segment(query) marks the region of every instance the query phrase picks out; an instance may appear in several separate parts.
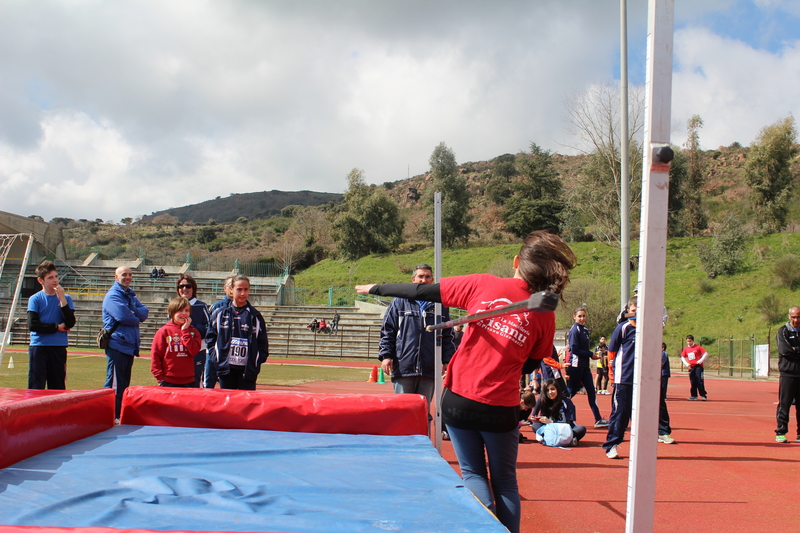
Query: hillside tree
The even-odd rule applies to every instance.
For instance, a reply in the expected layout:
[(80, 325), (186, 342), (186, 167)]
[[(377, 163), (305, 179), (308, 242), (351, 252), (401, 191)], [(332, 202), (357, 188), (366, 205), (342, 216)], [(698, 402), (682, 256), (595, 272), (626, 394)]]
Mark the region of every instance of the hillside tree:
[(760, 130), (755, 142), (751, 146), (745, 166), (746, 180), (751, 189), (751, 200), (759, 230), (763, 235), (780, 231), (786, 226), (789, 202), (792, 196), (793, 175), (790, 166), (798, 151), (796, 144), (797, 131), (794, 118), (790, 116)]
[(699, 236), (708, 226), (707, 214), (702, 201), (702, 189), (705, 183), (705, 163), (703, 153), (700, 148), (699, 130), (704, 124), (702, 118), (695, 114), (687, 122), (687, 139), (684, 145), (686, 152), (686, 179), (681, 191), (682, 199), (682, 214), (681, 218), (684, 234), (691, 236)]
[[(620, 91), (618, 86), (610, 84), (594, 85), (585, 93), (575, 95), (565, 102), (569, 125), (568, 130), (578, 141), (577, 149), (590, 157), (582, 170), (581, 179), (575, 181), (567, 194), (568, 204), (577, 206), (592, 223), (590, 230), (608, 245), (620, 247), (620, 187), (622, 179), (620, 125)], [(630, 90), (629, 109), (629, 179), (631, 231), (635, 232), (639, 214), (641, 194), (641, 176), (643, 156), (641, 142), (644, 114), (644, 94), (640, 87)]]
[(512, 196), (513, 192), (511, 185), (512, 181), (519, 173), (515, 163), (516, 157), (511, 154), (504, 154), (496, 158), (492, 169), (492, 173), (486, 187), (486, 194), (488, 199), (498, 205), (502, 205)]
[(348, 188), (344, 195), (344, 200), (337, 211), (333, 213), (332, 236), (340, 255), (347, 260), (355, 260), (373, 253), (384, 253), (394, 251), (402, 241), (402, 234), (404, 223), (396, 203), (386, 195), (384, 190), (366, 184), (363, 170), (354, 168), (347, 177)]
[(461, 243), (466, 243), (473, 232), (470, 226), (473, 217), (470, 211), (469, 204), (470, 196), (466, 181), (458, 172), (455, 153), (442, 141), (434, 150), (429, 160), (432, 177), (432, 181), (426, 188), (422, 203), (426, 208), (426, 218), (420, 226), (420, 230), (425, 237), (432, 241), (434, 237), (434, 192), (441, 192), (441, 233), (442, 245), (449, 248)]
[(523, 238), (533, 231), (544, 229), (557, 233), (562, 223), (560, 216), (565, 206), (562, 196), (562, 184), (557, 172), (552, 166), (551, 153), (531, 142), (530, 152), (519, 163), (522, 178), (512, 184), (513, 195), (505, 202), (503, 216), (509, 231), (518, 237)]

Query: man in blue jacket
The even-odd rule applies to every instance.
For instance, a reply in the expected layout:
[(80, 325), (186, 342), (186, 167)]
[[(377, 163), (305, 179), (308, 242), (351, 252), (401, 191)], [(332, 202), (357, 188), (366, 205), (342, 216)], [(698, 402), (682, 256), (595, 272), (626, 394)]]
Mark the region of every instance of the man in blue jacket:
[[(426, 326), (435, 324), (434, 303), (395, 298), (387, 309), (383, 323), (378, 357), (384, 372), (391, 376), (395, 393), (408, 393), (423, 394), (430, 405), (434, 392), (435, 364), (435, 333), (425, 331)], [(455, 352), (455, 345), (452, 339), (452, 328), (447, 328), (442, 332), (442, 363), (447, 365)], [(417, 266), (411, 279), (411, 283), (433, 284), (432, 268), (425, 263)], [(442, 307), (442, 321), (449, 321), (449, 310)]]
[(139, 356), (140, 336), (139, 324), (148, 318), (149, 311), (147, 307), (137, 299), (135, 292), (130, 287), (132, 280), (132, 273), (129, 267), (121, 266), (115, 270), (115, 282), (105, 296), (102, 307), (103, 327), (107, 330), (113, 330), (108, 346), (105, 350), (107, 357), (107, 377), (104, 387), (116, 389), (116, 395), (115, 418), (120, 418), (122, 395), (130, 383), (132, 366), (134, 358)]

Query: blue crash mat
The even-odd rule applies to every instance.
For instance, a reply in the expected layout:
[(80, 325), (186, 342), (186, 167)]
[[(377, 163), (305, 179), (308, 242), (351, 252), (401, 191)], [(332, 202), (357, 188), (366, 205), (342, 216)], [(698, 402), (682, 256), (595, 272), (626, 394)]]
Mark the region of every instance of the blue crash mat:
[(138, 528), (155, 530), (325, 532), (395, 531), (446, 532), (501, 532), (506, 530), (468, 491), (454, 471), (423, 436), (380, 436), (141, 426), (123, 425), (38, 455), (0, 470), (0, 525)]

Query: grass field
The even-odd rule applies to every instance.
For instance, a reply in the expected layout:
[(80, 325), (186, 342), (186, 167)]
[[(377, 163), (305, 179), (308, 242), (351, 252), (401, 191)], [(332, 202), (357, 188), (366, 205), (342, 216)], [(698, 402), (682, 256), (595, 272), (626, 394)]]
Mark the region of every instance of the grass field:
[[(367, 381), (370, 372), (370, 368), (349, 368), (325, 366), (314, 366), (311, 360), (309, 365), (280, 365), (280, 358), (274, 358), (271, 364), (265, 365), (259, 375), (258, 384), (267, 385), (293, 385), (316, 381)], [(67, 370), (67, 388), (75, 390), (102, 388), (106, 374), (106, 357), (97, 349), (97, 355), (68, 355)], [(28, 353), (6, 352), (0, 370), (0, 387), (13, 388), (27, 388), (28, 364)], [(150, 359), (139, 358), (134, 362), (131, 382), (132, 386), (148, 386), (157, 384), (150, 371)], [(13, 358), (13, 368), (8, 368), (10, 357)], [(17, 345), (12, 348), (27, 349), (26, 346)]]
[[(800, 305), (798, 286), (791, 288), (781, 285), (774, 272), (775, 263), (780, 258), (791, 255), (800, 257), (800, 234), (784, 233), (761, 237), (749, 237), (744, 250), (745, 267), (737, 274), (709, 279), (701, 266), (697, 253), (698, 245), (710, 242), (711, 238), (673, 238), (668, 241), (665, 298), (668, 316), (664, 334), (671, 355), (677, 355), (687, 334), (707, 338), (706, 348), (711, 352), (716, 339), (748, 339), (753, 335), (758, 344), (770, 342), (775, 355), (775, 331), (786, 319), (786, 311), (790, 305)], [(295, 286), (308, 290), (306, 304), (326, 304), (328, 287), (352, 288), (355, 284), (409, 282), (413, 266), (419, 263), (433, 264), (433, 248), (413, 252), (371, 255), (354, 262), (345, 262), (327, 259), (296, 275)], [(578, 265), (572, 275), (573, 282), (565, 293), (566, 302), (557, 310), (557, 327), (564, 328), (571, 326), (570, 312), (573, 307), (589, 301), (586, 296), (601, 299), (619, 309), (619, 250), (598, 242), (570, 243), (578, 258)], [(503, 276), (510, 275), (509, 266), (520, 245), (498, 245), (444, 250), (442, 257), (442, 276), (452, 276), (480, 272), (488, 272)], [(774, 296), (774, 307), (779, 310), (780, 320), (769, 322), (764, 318), (762, 301), (766, 296)], [(614, 323), (595, 328), (593, 336), (610, 335)], [(633, 271), (630, 285), (635, 286), (640, 272)], [(632, 254), (638, 253), (638, 240), (631, 243)], [(592, 319), (593, 307), (588, 305), (589, 323)]]

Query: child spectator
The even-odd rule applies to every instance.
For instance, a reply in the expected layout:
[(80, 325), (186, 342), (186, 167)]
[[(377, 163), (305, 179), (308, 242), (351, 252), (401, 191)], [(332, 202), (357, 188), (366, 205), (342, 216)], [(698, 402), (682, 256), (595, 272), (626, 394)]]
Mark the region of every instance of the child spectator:
[(667, 345), (662, 342), (662, 357), (661, 376), (660, 399), (658, 442), (662, 443), (671, 444), (676, 442), (671, 436), (670, 420), (666, 402), (668, 382), (671, 375), (669, 358), (667, 352)]
[(606, 342), (606, 336), (601, 336), (595, 351), (595, 355), (597, 359), (596, 374), (596, 382), (597, 394), (606, 395), (610, 394), (608, 390), (608, 384), (609, 380), (608, 371), (608, 348)]
[(268, 357), (268, 341), (266, 327), (263, 317), (248, 301), (250, 286), (249, 278), (240, 274), (234, 278), (232, 294), (232, 300), (230, 304), (219, 308), (213, 312), (206, 340), (208, 352), (216, 367), (221, 389), (255, 390), (258, 375), (262, 365)]
[[(530, 425), (529, 417), (531, 416), (532, 411), (536, 404), (536, 396), (531, 390), (525, 390), (521, 393), (520, 402), (519, 422), (520, 430), (523, 426)], [(520, 431), (519, 442), (522, 443), (528, 440)]]
[(568, 346), (570, 354), (565, 362), (566, 371), (568, 378), (569, 396), (574, 397), (584, 388), (595, 421), (594, 428), (608, 427), (608, 421), (601, 416), (596, 400), (596, 393), (591, 374), (590, 361), (596, 358), (595, 353), (591, 351), (589, 342), (590, 336), (589, 332), (585, 325), (587, 318), (587, 313), (585, 307), (577, 307), (573, 312), (573, 318), (574, 322), (568, 334)]
[(704, 362), (708, 355), (707, 351), (700, 345), (694, 343), (694, 337), (688, 334), (686, 338), (687, 345), (682, 351), (680, 356), (684, 364), (689, 367), (690, 389), (690, 397), (686, 400), (693, 401), (698, 400), (698, 392), (703, 401), (707, 400), (707, 393), (704, 384)]
[(157, 331), (153, 339), (151, 350), (151, 372), (161, 387), (193, 387), (195, 380), (194, 357), (200, 351), (202, 339), (200, 332), (192, 326), (191, 311), (191, 304), (186, 298), (176, 297), (171, 300), (168, 306), (169, 321)]
[(575, 407), (571, 399), (563, 395), (561, 388), (557, 385), (557, 381), (553, 379), (549, 379), (544, 384), (542, 388), (542, 394), (540, 398), (540, 415), (536, 421), (532, 422), (531, 427), (534, 433), (540, 434), (538, 430), (548, 423), (566, 423), (572, 428), (573, 434), (573, 447), (586, 435), (586, 428), (575, 423), (576, 415)]
[(65, 390), (68, 337), (68, 332), (75, 324), (74, 305), (70, 296), (65, 294), (64, 289), (60, 286), (58, 273), (55, 264), (50, 261), (43, 261), (36, 269), (37, 280), (43, 289), (31, 296), (28, 303), (27, 318), (30, 335), (28, 389), (38, 389)]
[(613, 333), (608, 348), (608, 357), (613, 369), (614, 388), (611, 415), (609, 421), (607, 439), (602, 446), (609, 459), (618, 459), (619, 455), (617, 447), (623, 440), (632, 412), (632, 399), (634, 375), (637, 298), (635, 295), (629, 300), (627, 308), (630, 316), (625, 322), (618, 324)]

